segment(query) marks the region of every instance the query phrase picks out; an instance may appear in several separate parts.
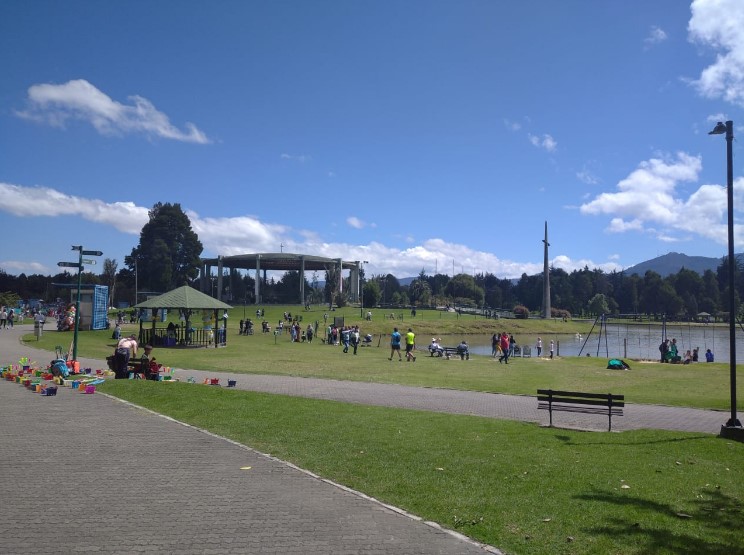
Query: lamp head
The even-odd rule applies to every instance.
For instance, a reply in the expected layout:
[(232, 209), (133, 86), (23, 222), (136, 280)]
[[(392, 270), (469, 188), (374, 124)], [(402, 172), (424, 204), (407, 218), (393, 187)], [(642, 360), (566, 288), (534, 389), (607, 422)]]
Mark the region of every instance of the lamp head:
[(726, 125), (722, 122), (718, 122), (713, 130), (711, 130), (708, 134), (710, 135), (725, 134), (727, 130), (727, 129)]

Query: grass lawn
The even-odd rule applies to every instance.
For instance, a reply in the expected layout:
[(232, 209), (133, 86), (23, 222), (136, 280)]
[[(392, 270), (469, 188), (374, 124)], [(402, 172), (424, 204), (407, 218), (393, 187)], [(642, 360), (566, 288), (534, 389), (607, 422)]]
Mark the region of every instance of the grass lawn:
[[(289, 335), (277, 336), (258, 332), (251, 336), (238, 336), (238, 321), (242, 316), (242, 309), (234, 309), (229, 319), (227, 348), (205, 349), (156, 348), (155, 357), (164, 365), (177, 368), (263, 374), (277, 374), (505, 393), (535, 395), (537, 388), (547, 388), (624, 394), (629, 403), (659, 404), (729, 410), (729, 369), (727, 363), (676, 365), (630, 361), (632, 371), (606, 370), (606, 359), (581, 357), (513, 359), (510, 365), (501, 365), (488, 356), (472, 356), (470, 361), (433, 359), (424, 348), (431, 336), (459, 333), (488, 334), (504, 329), (518, 333), (544, 333), (546, 328), (585, 332), (592, 323), (531, 320), (488, 320), (480, 317), (435, 311), (419, 311), (413, 320), (406, 311), (403, 320), (384, 320), (382, 310), (373, 310), (373, 322), (361, 321), (359, 308), (339, 309), (328, 316), (343, 316), (347, 324), (360, 324), (363, 331), (375, 334), (374, 346), (360, 348), (357, 356), (343, 354), (340, 349), (327, 346), (317, 340), (310, 344), (289, 343)], [(410, 325), (416, 330), (421, 349), (414, 364), (390, 362), (387, 335), (394, 324), (406, 329)], [(79, 333), (78, 356), (103, 359), (112, 353), (114, 344), (109, 330)], [(25, 337), (28, 345), (52, 351), (59, 344), (66, 351), (72, 339), (72, 332), (46, 331), (38, 342), (31, 333)], [(318, 319), (322, 328), (324, 309), (305, 311), (300, 307), (273, 307), (267, 310), (266, 319), (275, 324), (286, 309), (303, 316), (303, 326)], [(744, 408), (744, 380), (739, 380), (737, 397), (740, 410)], [(137, 332), (138, 326), (124, 326), (123, 333)]]
[[(744, 445), (703, 434), (643, 430), (619, 433), (594, 433), (541, 428), (532, 424), (287, 397), (181, 383), (170, 384), (123, 380), (104, 383), (103, 391), (251, 446), (418, 515), (510, 553), (531, 554), (744, 554), (744, 528), (741, 524), (744, 498)], [(442, 360), (424, 364), (393, 363), (394, 369), (412, 376), (416, 370), (431, 374)], [(385, 369), (392, 365), (373, 349), (367, 364)], [(491, 363), (492, 379), (504, 370)], [(452, 362), (448, 365), (463, 369), (476, 365)], [(528, 371), (515, 363), (516, 374)], [(344, 358), (334, 351), (330, 358)]]

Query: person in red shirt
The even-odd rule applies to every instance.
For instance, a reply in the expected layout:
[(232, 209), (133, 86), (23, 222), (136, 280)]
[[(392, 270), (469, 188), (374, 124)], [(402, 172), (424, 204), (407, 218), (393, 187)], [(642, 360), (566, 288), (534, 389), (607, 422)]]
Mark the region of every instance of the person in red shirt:
[(499, 358), (499, 363), (503, 362), (508, 365), (509, 351), (509, 336), (504, 332), (502, 332), (500, 340), (500, 346), (503, 354)]

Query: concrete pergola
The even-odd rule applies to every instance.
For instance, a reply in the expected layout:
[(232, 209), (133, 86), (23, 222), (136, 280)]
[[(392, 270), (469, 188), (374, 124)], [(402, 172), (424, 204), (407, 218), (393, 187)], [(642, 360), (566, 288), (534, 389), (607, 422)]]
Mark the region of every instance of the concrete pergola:
[(214, 258), (201, 258), (200, 286), (201, 292), (208, 292), (208, 280), (213, 267), (217, 267), (217, 299), (221, 298), (223, 286), (222, 281), (224, 268), (255, 270), (255, 304), (261, 304), (260, 287), (261, 279), (259, 279), (260, 273), (263, 269), (265, 279), (267, 270), (278, 271), (288, 271), (297, 270), (300, 274), (299, 304), (303, 304), (305, 300), (305, 271), (327, 270), (331, 266), (339, 269), (339, 287), (341, 291), (341, 282), (343, 270), (350, 270), (351, 296), (353, 302), (360, 302), (360, 273), (361, 261), (344, 261), (339, 258), (329, 258), (311, 255), (287, 253), (259, 253), (228, 256), (218, 256)]

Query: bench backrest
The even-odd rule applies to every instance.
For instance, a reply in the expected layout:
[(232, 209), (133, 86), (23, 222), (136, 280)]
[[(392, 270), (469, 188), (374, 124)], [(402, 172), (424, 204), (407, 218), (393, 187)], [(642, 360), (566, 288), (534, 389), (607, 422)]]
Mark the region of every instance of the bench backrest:
[(608, 393), (590, 393), (578, 392), (560, 391), (548, 389), (537, 389), (538, 401), (547, 402), (603, 406), (624, 407), (624, 395), (619, 395)]

